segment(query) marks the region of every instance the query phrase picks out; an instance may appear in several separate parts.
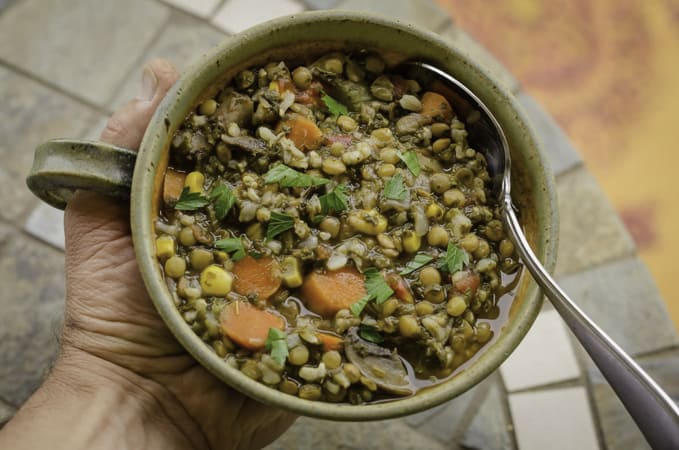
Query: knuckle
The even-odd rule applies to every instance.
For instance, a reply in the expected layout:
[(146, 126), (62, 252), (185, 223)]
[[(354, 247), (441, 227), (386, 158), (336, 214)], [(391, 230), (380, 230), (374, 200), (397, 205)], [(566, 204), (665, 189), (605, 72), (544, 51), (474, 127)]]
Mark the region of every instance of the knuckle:
[(104, 129), (101, 134), (102, 139), (106, 141), (115, 142), (119, 141), (126, 137), (128, 131), (126, 126), (122, 120), (115, 115), (109, 118)]

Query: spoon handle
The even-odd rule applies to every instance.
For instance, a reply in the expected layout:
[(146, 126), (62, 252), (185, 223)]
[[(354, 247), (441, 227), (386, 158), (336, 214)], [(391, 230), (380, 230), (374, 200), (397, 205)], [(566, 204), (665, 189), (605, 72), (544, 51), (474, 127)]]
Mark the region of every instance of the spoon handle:
[(534, 254), (525, 237), (510, 201), (505, 201), (506, 219), (510, 234), (514, 241), (520, 256), (533, 278), (540, 287), (583, 346), (622, 402), (653, 449), (679, 449), (679, 408), (648, 374), (607, 335), (578, 307), (556, 283)]

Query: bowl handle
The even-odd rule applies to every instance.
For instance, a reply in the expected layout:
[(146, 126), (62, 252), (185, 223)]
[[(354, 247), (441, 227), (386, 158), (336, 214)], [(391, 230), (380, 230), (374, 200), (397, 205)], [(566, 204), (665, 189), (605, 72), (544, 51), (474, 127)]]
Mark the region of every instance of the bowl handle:
[(26, 180), (29, 189), (42, 200), (59, 209), (64, 209), (73, 194), (77, 190), (87, 190), (122, 199), (129, 199), (133, 170), (137, 154), (130, 150), (101, 142), (81, 140), (55, 139), (45, 142), (36, 148), (33, 165)]

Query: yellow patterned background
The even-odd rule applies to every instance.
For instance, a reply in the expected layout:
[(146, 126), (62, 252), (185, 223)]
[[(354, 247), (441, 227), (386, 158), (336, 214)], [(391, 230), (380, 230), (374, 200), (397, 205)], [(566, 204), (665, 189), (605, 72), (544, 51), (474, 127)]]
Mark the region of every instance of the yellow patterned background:
[(564, 129), (581, 153), (585, 162), (624, 221), (661, 291), (675, 323), (679, 329), (679, 261), (679, 152), (679, 0), (504, 0), (486, 1), (438, 0), (439, 4), (450, 12), (456, 22), (498, 57), (520, 81), (525, 90), (538, 99)]

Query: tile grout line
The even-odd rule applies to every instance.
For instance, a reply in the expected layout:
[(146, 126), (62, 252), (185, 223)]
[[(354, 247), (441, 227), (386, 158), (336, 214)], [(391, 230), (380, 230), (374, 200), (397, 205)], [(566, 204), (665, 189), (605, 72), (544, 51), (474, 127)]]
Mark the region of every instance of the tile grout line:
[(105, 115), (109, 115), (113, 112), (81, 96), (71, 92), (55, 84), (48, 81), (37, 75), (32, 73), (1, 58), (0, 59), (0, 67), (4, 67), (12, 71), (17, 75), (19, 75), (39, 84), (53, 91), (100, 113)]
[(14, 409), (15, 409), (15, 412), (18, 411), (19, 407), (17, 406), (12, 402), (8, 401), (5, 397), (1, 396), (0, 397), (0, 401)]
[(233, 34), (227, 32), (210, 21), (218, 11), (226, 4), (228, 0), (221, 0), (214, 9), (210, 12), (208, 16), (203, 17), (188, 10), (183, 9), (180, 7), (173, 4), (166, 3), (161, 0), (155, 0), (159, 3), (171, 10), (172, 13), (182, 14), (184, 15), (200, 21), (200, 22), (214, 30), (217, 31), (225, 36), (230, 36)]
[(8, 10), (11, 10), (17, 3), (18, 5), (18, 0), (10, 0), (10, 2), (2, 9), (0, 9), (0, 17), (5, 14)]
[(509, 398), (510, 394), (505, 384), (504, 377), (499, 373), (499, 384), (500, 394), (503, 400), (502, 405), (503, 411), (508, 419), (508, 426), (512, 428), (506, 430), (510, 436), (511, 442), (512, 440), (513, 449), (518, 449), (518, 439), (516, 435), (516, 429), (514, 423), (514, 421), (509, 403)]
[(667, 346), (645, 352), (643, 352), (633, 356), (633, 358), (636, 362), (636, 359), (652, 357), (670, 351), (679, 350), (679, 344), (674, 344), (676, 345)]
[[(623, 261), (632, 259), (636, 259), (640, 260), (645, 268), (649, 268), (646, 264), (641, 258), (636, 250), (632, 250), (631, 252), (626, 252), (611, 259), (597, 263), (579, 270), (572, 272), (561, 272), (557, 274), (552, 274), (552, 276), (558, 284), (557, 278), (571, 277), (579, 275), (594, 269), (599, 269), (611, 264), (618, 263)], [(655, 279), (652, 279), (654, 282), (655, 284)], [(662, 303), (665, 305), (665, 302)]]
[(128, 70), (124, 74), (121, 78), (120, 81), (113, 90), (111, 96), (105, 100), (105, 105), (111, 105), (116, 100), (117, 96), (126, 84), (135, 71), (142, 67), (147, 58), (147, 54), (158, 41), (163, 33), (167, 28), (173, 17), (173, 11), (170, 11), (168, 17), (158, 28), (157, 32), (140, 53), (140, 56), (135, 59)]
[(522, 394), (532, 392), (546, 391), (550, 390), (559, 389), (569, 388), (581, 386), (582, 382), (582, 378), (584, 371), (580, 370), (580, 366), (578, 363), (578, 368), (581, 372), (577, 378), (573, 378), (568, 380), (558, 381), (545, 384), (541, 384), (522, 388), (511, 391), (508, 391), (508, 394)]
[[(569, 343), (575, 355), (576, 363), (580, 371), (579, 381), (585, 389), (589, 408), (597, 439), (600, 450), (607, 450), (607, 447), (603, 430), (601, 424), (600, 415), (598, 405), (594, 397), (593, 387), (588, 372), (588, 368), (584, 359), (579, 356), (586, 352), (569, 327), (565, 326), (568, 332), (568, 337)], [(581, 349), (575, 349), (576, 345)]]
[[(594, 426), (600, 450), (607, 450), (607, 447), (603, 430), (601, 424), (600, 413), (597, 402), (594, 397), (593, 386), (587, 372), (587, 368), (581, 368), (581, 377), (583, 380), (583, 385), (585, 388), (591, 416)], [(578, 363), (580, 366), (580, 362), (577, 357)]]
[(65, 256), (65, 249), (56, 246), (51, 243), (36, 236), (32, 234), (23, 228), (16, 230), (24, 237), (31, 241), (42, 245), (48, 247), (54, 251), (58, 252)]
[(477, 411), (474, 407), (482, 403), (487, 398), (492, 387), (490, 382), (486, 383), (485, 381), (492, 381), (492, 378), (486, 378), (483, 382), (476, 386), (483, 389), (477, 389), (469, 403), (469, 405), (454, 428), (455, 428), (451, 438), (452, 441), (457, 442), (461, 441), (476, 415)]

